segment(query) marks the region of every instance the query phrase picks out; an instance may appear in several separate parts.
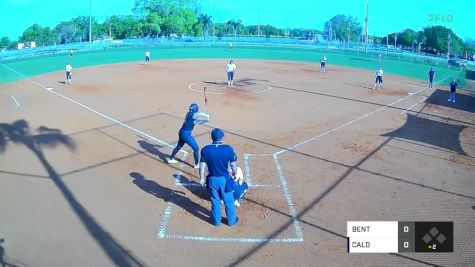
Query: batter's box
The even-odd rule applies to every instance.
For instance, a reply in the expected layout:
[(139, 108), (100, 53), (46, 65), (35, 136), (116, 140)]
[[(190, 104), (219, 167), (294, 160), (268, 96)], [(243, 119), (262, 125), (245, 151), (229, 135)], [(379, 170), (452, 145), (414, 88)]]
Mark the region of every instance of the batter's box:
[(244, 154), (242, 166), (245, 179), (250, 187), (281, 187), (281, 182), (280, 182), (277, 170), (273, 157), (270, 155), (266, 155)]
[[(215, 227), (208, 222), (210, 214), (210, 204), (206, 197), (207, 193), (204, 188), (198, 185), (189, 178), (179, 172), (175, 175), (175, 187), (164, 212), (161, 223), (159, 227), (158, 238), (163, 239), (170, 239), (217, 242), (239, 242), (244, 243), (281, 242), (286, 243), (303, 242), (303, 238), (292, 200), (287, 186), (287, 182), (278, 159), (274, 154), (266, 156), (259, 156), (268, 159), (256, 162), (270, 165), (268, 171), (272, 170), (274, 180), (279, 187), (268, 188), (264, 186), (251, 188), (242, 202), (241, 207), (237, 208), (237, 214), (240, 219), (238, 224), (233, 227), (226, 226), (224, 219), (220, 227)], [(224, 206), (222, 211), (223, 219), (225, 216)], [(250, 164), (249, 170), (254, 171)]]

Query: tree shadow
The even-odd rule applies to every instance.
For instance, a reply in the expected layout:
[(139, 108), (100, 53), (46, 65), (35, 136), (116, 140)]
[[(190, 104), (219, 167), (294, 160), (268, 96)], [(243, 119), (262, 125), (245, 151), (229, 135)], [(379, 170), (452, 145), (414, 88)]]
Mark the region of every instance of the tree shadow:
[(475, 97), (463, 94), (456, 93), (456, 103), (454, 103), (447, 101), (449, 97), (450, 92), (448, 90), (444, 90), (436, 89), (426, 101), (426, 103), (442, 106), (465, 111), (475, 113), (475, 105), (472, 103), (475, 103)]
[(447, 149), (455, 152), (461, 155), (467, 155), (461, 146), (460, 143), (459, 137), (462, 131), (468, 127), (428, 119), (412, 115), (413, 114), (407, 114), (407, 119), (405, 124), (399, 128), (389, 133), (383, 134), (383, 136), (394, 138), (399, 138), (423, 143)]
[(196, 203), (192, 201), (187, 197), (185, 192), (170, 189), (159, 184), (152, 180), (146, 178), (140, 173), (136, 172), (132, 172), (128, 175), (133, 178), (134, 178), (133, 183), (141, 189), (146, 192), (158, 198), (162, 199), (166, 202), (171, 202), (176, 205), (182, 208), (191, 214), (200, 219), (209, 223), (210, 213), (207, 209)]
[(76, 148), (75, 144), (69, 136), (62, 134), (61, 130), (49, 128), (44, 126), (39, 127), (36, 132), (31, 132), (27, 121), (23, 120), (19, 120), (10, 124), (6, 123), (0, 123), (0, 152), (4, 152), (9, 142), (25, 145), (38, 159), (48, 174), (48, 175), (76, 214), (86, 229), (100, 246), (106, 255), (118, 266), (144, 266), (134, 255), (114, 239), (110, 233), (106, 232), (80, 202), (76, 198), (56, 171), (47, 160), (41, 148), (54, 148), (62, 144), (72, 151)]

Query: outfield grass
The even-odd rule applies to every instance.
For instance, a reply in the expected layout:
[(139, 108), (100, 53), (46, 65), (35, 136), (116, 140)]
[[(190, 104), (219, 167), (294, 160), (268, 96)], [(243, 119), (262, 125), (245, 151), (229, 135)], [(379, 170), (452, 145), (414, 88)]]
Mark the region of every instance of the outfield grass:
[[(225, 47), (173, 47), (150, 48), (152, 60), (169, 59), (218, 58), (232, 59), (259, 59), (282, 60), (313, 62), (318, 62), (324, 52), (330, 64), (376, 70), (379, 64), (378, 58), (367, 55), (350, 54), (338, 51), (328, 52), (318, 51), (314, 49), (281, 47), (235, 47), (232, 51)], [(463, 88), (465, 79), (461, 70), (449, 69), (445, 66), (441, 67), (389, 59), (383, 59), (382, 63), (385, 73), (395, 74), (418, 79), (426, 80), (429, 68), (434, 67), (436, 74), (436, 80), (447, 77), (442, 83), (448, 83), (452, 77), (456, 77)], [(133, 48), (123, 49), (118, 48), (100, 51), (76, 53), (72, 61), (73, 68), (89, 66), (110, 64), (123, 62), (142, 61), (144, 57), (144, 49)], [(30, 59), (10, 61), (3, 64), (29, 77), (56, 71), (63, 70), (70, 55), (57, 55), (40, 57)], [(0, 70), (0, 83), (13, 82), (22, 78), (3, 66)]]

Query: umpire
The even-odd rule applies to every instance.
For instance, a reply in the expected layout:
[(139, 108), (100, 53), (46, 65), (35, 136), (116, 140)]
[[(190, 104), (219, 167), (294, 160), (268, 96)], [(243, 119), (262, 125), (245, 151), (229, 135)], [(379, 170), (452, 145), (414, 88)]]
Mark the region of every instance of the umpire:
[(207, 145), (201, 149), (200, 169), (199, 171), (201, 183), (204, 183), (205, 179), (204, 173), (207, 166), (209, 174), (206, 178), (207, 188), (211, 203), (211, 212), (210, 223), (216, 226), (219, 226), (221, 222), (221, 199), (224, 202), (227, 220), (227, 224), (230, 226), (237, 224), (238, 220), (235, 211), (233, 192), (229, 187), (232, 181), (228, 171), (228, 167), (230, 164), (234, 174), (237, 173), (236, 166), (236, 160), (237, 158), (233, 148), (229, 145), (221, 143), (224, 137), (224, 133), (221, 129), (215, 128), (211, 133), (212, 144)]

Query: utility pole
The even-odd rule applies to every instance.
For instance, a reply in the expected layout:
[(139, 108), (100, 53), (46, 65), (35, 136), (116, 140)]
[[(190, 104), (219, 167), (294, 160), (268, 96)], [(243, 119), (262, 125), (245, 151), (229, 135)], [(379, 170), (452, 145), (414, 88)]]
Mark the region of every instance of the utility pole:
[(365, 53), (367, 53), (368, 34), (368, 0), (366, 0), (366, 9), (365, 26)]
[(451, 38), (451, 34), (449, 34), (448, 37), (448, 46), (447, 59), (450, 59), (450, 53), (451, 47), (450, 49)]
[(89, 25), (89, 51), (93, 50), (92, 49), (92, 0), (90, 0), (90, 8)]
[(111, 28), (111, 22), (109, 22), (109, 35), (110, 39), (112, 39)]
[(258, 37), (260, 37), (260, 8), (258, 8)]
[(389, 32), (387, 35), (387, 55), (389, 51)]
[(395, 50), (397, 50), (397, 39), (398, 35), (399, 34), (395, 33), (395, 37), (394, 42)]
[(347, 45), (349, 49), (350, 39), (350, 27), (348, 27), (348, 34)]

